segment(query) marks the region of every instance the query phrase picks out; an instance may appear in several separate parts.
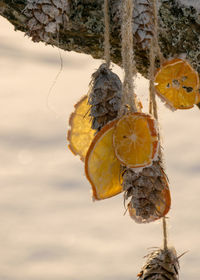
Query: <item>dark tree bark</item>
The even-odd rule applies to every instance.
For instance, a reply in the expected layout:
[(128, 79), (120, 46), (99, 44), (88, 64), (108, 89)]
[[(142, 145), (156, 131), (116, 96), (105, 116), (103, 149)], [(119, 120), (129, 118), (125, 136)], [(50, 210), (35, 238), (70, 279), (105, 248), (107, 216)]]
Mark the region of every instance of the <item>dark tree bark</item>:
[[(159, 23), (160, 27), (159, 42), (162, 52), (165, 58), (182, 56), (189, 60), (193, 67), (200, 73), (200, 12), (194, 6), (185, 6), (178, 0), (160, 0), (159, 11)], [(59, 33), (52, 37), (48, 43), (56, 46), (64, 50), (70, 51), (72, 50), (78, 52), (92, 55), (95, 58), (103, 58), (103, 40), (104, 24), (102, 6), (103, 8), (103, 0), (70, 0), (70, 6), (69, 21), (63, 26), (61, 26)], [(28, 19), (25, 15), (24, 11), (26, 4), (26, 0), (0, 0), (0, 15), (8, 19), (14, 26), (15, 30), (19, 30), (26, 33), (28, 29), (27, 23)], [(119, 65), (121, 64), (120, 27), (120, 18), (119, 13), (121, 0), (110, 0), (111, 30), (111, 44), (112, 48), (111, 53), (112, 61)], [(144, 46), (140, 43), (141, 39), (134, 36), (134, 48), (136, 56), (136, 65), (139, 72), (145, 76), (147, 75), (148, 67), (148, 47)], [(149, 0), (142, 1), (136, 0), (137, 3), (144, 3), (145, 1), (148, 6)], [(193, 1), (187, 0), (192, 5)]]

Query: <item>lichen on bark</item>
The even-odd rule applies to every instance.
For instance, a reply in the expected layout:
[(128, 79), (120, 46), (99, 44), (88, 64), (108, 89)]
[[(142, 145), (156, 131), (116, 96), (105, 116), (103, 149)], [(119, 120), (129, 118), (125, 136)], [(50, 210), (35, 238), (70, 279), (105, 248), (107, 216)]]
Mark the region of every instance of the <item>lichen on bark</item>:
[(200, 74), (200, 13), (191, 6), (189, 7), (181, 5), (180, 3), (174, 0), (162, 0), (162, 4), (159, 11), (160, 15), (160, 24), (161, 28), (160, 37), (160, 42), (162, 51), (165, 57), (171, 57), (183, 55), (192, 65), (196, 71), (197, 70)]
[[(165, 58), (176, 57), (185, 57), (200, 74), (200, 13), (192, 6), (185, 6), (177, 0), (159, 0), (159, 22), (160, 26), (159, 43), (163, 54)], [(103, 48), (104, 30), (103, 7), (103, 0), (71, 0), (70, 8), (69, 21), (65, 25), (60, 27), (59, 33), (54, 35), (48, 44), (51, 44), (68, 51), (74, 51), (91, 55), (95, 58), (103, 58), (104, 54)], [(0, 0), (0, 15), (8, 19), (14, 26), (16, 30), (26, 32), (28, 28), (27, 25), (28, 18), (24, 15), (24, 9), (27, 3), (25, 0)], [(120, 12), (121, 0), (110, 0), (110, 5), (111, 39), (111, 58), (114, 63), (121, 65), (120, 20)], [(148, 48), (143, 48), (135, 37), (134, 45), (135, 57), (137, 69), (142, 75), (147, 76), (149, 63), (148, 58)], [(149, 3), (149, 0), (136, 0), (135, 3), (145, 5)], [(143, 17), (145, 22), (146, 12)]]

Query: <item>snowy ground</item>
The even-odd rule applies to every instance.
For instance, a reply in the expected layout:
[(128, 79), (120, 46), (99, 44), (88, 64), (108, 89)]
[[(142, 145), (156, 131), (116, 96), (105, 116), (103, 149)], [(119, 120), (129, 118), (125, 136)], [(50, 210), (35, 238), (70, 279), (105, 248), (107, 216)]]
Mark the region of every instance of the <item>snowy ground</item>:
[[(59, 53), (56, 48), (46, 47), (42, 44), (34, 44), (20, 32), (14, 32), (13, 27), (3, 19), (0, 19), (0, 155), (1, 162), (0, 177), (0, 280), (94, 280), (134, 280), (150, 247), (161, 246), (162, 239), (160, 222), (147, 225), (136, 225), (127, 215), (123, 216), (124, 211), (121, 195), (105, 201), (93, 203), (90, 198), (90, 187), (84, 175), (83, 164), (67, 149), (66, 136), (69, 115), (73, 109), (73, 104), (86, 92), (91, 75), (101, 63), (88, 56), (62, 52), (64, 67), (50, 95), (49, 90), (60, 67)], [(181, 280), (199, 280), (200, 270), (200, 243), (199, 239), (200, 227), (199, 205), (200, 189), (200, 125), (200, 111), (196, 108), (184, 111), (171, 112), (160, 104), (160, 116), (167, 171), (171, 184), (172, 206), (169, 216), (169, 233), (170, 243), (175, 246), (179, 254), (189, 251), (181, 260)], [(139, 97), (146, 103), (148, 94), (146, 81), (141, 78), (137, 81)]]

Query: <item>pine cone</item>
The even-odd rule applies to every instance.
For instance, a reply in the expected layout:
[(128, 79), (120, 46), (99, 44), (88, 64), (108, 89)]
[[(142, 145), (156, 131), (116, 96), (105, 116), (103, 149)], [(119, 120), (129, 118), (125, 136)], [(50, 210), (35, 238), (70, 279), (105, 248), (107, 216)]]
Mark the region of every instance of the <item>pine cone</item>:
[[(150, 40), (153, 36), (153, 26), (152, 22), (153, 16), (153, 8), (152, 1), (148, 0), (135, 0), (134, 2), (133, 15), (133, 28), (134, 44), (139, 50), (143, 49), (144, 50), (148, 50), (149, 48)], [(115, 23), (115, 26), (119, 26), (119, 29), (121, 26), (121, 15), (122, 11), (121, 6), (121, 1), (111, 0), (112, 10), (112, 18)], [(111, 30), (114, 32), (117, 30)]]
[(133, 17), (133, 23), (134, 21), (133, 28), (133, 33), (135, 37), (135, 39), (136, 45), (140, 45), (142, 49), (148, 49), (149, 47), (150, 41), (153, 35), (153, 24), (152, 26), (153, 10), (152, 1), (148, 0), (135, 0), (134, 4)]
[(92, 86), (91, 90), (89, 93), (88, 103), (91, 105), (90, 115), (92, 118), (92, 128), (96, 130), (96, 131), (100, 131), (102, 127), (110, 121), (116, 118), (118, 114), (120, 107), (122, 92), (122, 85), (120, 80), (117, 75), (110, 70), (104, 62), (99, 68), (92, 76), (91, 86)]
[(141, 171), (137, 172), (132, 169), (125, 169), (123, 173), (123, 189), (125, 192), (124, 196), (125, 200), (131, 199), (128, 205), (129, 213), (134, 220), (139, 223), (145, 223), (153, 221), (162, 217), (168, 212), (170, 205), (170, 196), (168, 187), (167, 178), (165, 174), (160, 160), (158, 160), (153, 162), (152, 166), (146, 167)]
[(61, 25), (64, 25), (67, 20), (67, 15), (69, 12), (69, 4), (68, 0), (28, 0), (25, 8), (24, 13), (29, 19), (27, 25), (29, 29), (26, 34), (31, 37), (34, 42), (44, 41), (45, 42), (49, 42), (52, 35), (59, 31)]
[(167, 280), (165, 279), (172, 280), (178, 280), (179, 278), (178, 272), (179, 268), (179, 264), (175, 249), (174, 248), (170, 248), (165, 250), (161, 249), (155, 251), (148, 255), (147, 261), (141, 271), (138, 275), (138, 280)]

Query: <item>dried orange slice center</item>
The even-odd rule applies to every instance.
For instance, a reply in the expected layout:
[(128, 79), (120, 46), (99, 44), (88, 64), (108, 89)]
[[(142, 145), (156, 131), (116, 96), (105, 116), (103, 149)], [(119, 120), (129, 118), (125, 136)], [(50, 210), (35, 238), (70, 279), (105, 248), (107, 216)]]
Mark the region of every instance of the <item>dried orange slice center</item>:
[(104, 126), (101, 131), (97, 133), (94, 139), (91, 144), (85, 159), (85, 171), (87, 179), (89, 180), (92, 186), (93, 194), (94, 199), (98, 200), (108, 198), (113, 196), (121, 192), (122, 190), (120, 172), (120, 163), (115, 156), (113, 145), (113, 133), (116, 122), (116, 120)]
[(185, 61), (181, 59), (174, 59), (167, 62), (160, 68), (155, 77), (155, 83), (156, 83), (155, 87), (157, 92), (159, 96), (163, 97), (165, 101), (175, 109), (186, 109), (191, 107), (198, 102), (198, 98), (199, 78), (198, 73)]
[(113, 143), (115, 151), (116, 156), (120, 162), (124, 165), (128, 167), (133, 168), (143, 167), (151, 164), (156, 154), (158, 145), (158, 138), (155, 121), (148, 115), (141, 113), (134, 113), (123, 116), (117, 123), (113, 136)]
[(78, 154), (80, 156), (81, 160), (84, 160), (85, 156), (92, 141), (94, 137), (95, 129), (94, 131), (91, 127), (91, 119), (89, 115), (90, 107), (90, 105), (88, 105), (88, 98), (89, 97), (85, 96), (73, 107), (75, 107), (75, 111), (71, 114), (69, 122), (70, 127), (71, 125), (71, 130), (68, 131), (68, 135), (67, 138), (69, 142), (69, 147), (72, 152), (76, 155)]

